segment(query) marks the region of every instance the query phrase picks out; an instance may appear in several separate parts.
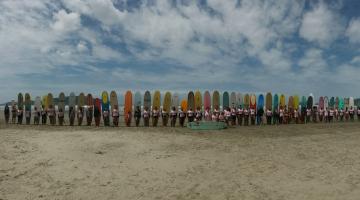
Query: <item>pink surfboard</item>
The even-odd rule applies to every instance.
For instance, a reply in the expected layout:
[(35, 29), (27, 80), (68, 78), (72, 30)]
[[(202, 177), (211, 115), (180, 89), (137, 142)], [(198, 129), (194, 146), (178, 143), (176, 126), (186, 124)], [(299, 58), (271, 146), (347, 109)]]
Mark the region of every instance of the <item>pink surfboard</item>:
[(205, 111), (207, 109), (211, 110), (211, 97), (209, 91), (205, 91), (204, 96), (204, 107)]
[(324, 109), (324, 97), (321, 96), (319, 99), (319, 107), (323, 109)]

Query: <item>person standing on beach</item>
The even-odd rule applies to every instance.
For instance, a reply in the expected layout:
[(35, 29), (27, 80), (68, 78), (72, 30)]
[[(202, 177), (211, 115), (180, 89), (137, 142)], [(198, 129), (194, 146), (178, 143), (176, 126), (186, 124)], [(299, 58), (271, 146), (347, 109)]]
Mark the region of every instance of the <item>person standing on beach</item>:
[(5, 107), (4, 112), (6, 125), (7, 124), (9, 123), (10, 114), (10, 110), (8, 104), (6, 104)]
[(157, 107), (155, 107), (152, 112), (152, 123), (153, 127), (157, 127), (159, 115), (159, 112)]
[(40, 121), (40, 119), (41, 113), (37, 107), (34, 108), (34, 114), (33, 112), (34, 118), (34, 125), (39, 125)]
[(140, 106), (136, 106), (134, 113), (135, 123), (136, 127), (138, 127), (140, 123), (141, 117), (141, 111)]
[(175, 127), (177, 118), (177, 114), (176, 109), (175, 107), (172, 107), (172, 109), (170, 113), (171, 123), (171, 127)]
[(64, 122), (64, 112), (62, 108), (61, 107), (58, 111), (58, 117), (59, 125), (62, 126), (63, 126)]
[(94, 112), (95, 126), (99, 127), (101, 118), (101, 113), (100, 109), (96, 106), (94, 108)]
[(242, 126), (243, 122), (244, 115), (244, 111), (241, 105), (240, 105), (237, 110), (237, 115), (238, 125), (241, 126)]
[(17, 111), (15, 103), (14, 105), (13, 103), (11, 112), (12, 114), (12, 123), (15, 124), (16, 123)]
[(145, 107), (143, 113), (144, 126), (147, 127), (149, 127), (150, 115), (147, 107)]
[(186, 112), (185, 114), (183, 110), (181, 107), (178, 113), (179, 117), (180, 126), (183, 127), (185, 122), (186, 116)]

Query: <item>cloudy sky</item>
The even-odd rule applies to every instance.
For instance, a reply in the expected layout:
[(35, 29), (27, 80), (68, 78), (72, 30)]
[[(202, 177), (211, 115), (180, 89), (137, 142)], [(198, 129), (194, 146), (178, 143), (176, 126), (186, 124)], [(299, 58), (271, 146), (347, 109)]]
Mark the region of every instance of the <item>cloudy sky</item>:
[(30, 92), (34, 95), (42, 95), (50, 91), (56, 94), (60, 92), (90, 92), (98, 94), (103, 90), (115, 90), (122, 94), (127, 89), (137, 90), (156, 89), (178, 91), (213, 89), (246, 92), (283, 92), (289, 94), (306, 94), (344, 96), (360, 96), (360, 0), (329, 0), (325, 1), (277, 0), (151, 0), (0, 0), (0, 101), (14, 99), (19, 91)]

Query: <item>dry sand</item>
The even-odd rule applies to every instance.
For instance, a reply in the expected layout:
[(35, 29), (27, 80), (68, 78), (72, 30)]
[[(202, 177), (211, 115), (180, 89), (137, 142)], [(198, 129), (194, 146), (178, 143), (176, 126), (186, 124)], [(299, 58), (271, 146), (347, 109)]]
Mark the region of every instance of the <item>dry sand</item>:
[(3, 120), (0, 125), (0, 200), (27, 199), (144, 199), (214, 199), (218, 200), (227, 199), (308, 199), (360, 199), (360, 123), (295, 125), (231, 128), (221, 131), (207, 131), (195, 132), (185, 128), (116, 128), (29, 126), (4, 125)]

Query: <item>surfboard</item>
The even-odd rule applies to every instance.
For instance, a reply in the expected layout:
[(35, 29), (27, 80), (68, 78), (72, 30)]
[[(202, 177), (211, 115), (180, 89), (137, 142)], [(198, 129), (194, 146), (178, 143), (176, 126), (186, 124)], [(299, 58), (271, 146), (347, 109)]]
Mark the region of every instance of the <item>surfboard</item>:
[(348, 108), (349, 108), (349, 98), (344, 98), (345, 109)]
[(288, 103), (288, 108), (289, 110), (293, 110), (294, 108), (294, 103), (293, 96), (289, 96)]
[(335, 98), (333, 97), (330, 98), (329, 107), (332, 109), (334, 109), (335, 102)]
[(85, 97), (84, 93), (80, 93), (79, 97), (78, 98), (78, 102), (77, 106), (78, 104), (78, 109), (81, 109), (79, 108), (84, 107), (85, 103)]
[(54, 109), (54, 105), (53, 96), (51, 93), (48, 93), (47, 101), (48, 105), (48, 108), (53, 107)]
[(345, 105), (344, 100), (344, 98), (340, 98), (339, 101), (339, 109), (345, 110), (344, 109)]
[(280, 96), (280, 106), (281, 108), (285, 108), (286, 104), (285, 106), (286, 103), (285, 102), (285, 96), (286, 95), (282, 94)]
[(249, 94), (245, 94), (244, 99), (244, 107), (248, 109), (250, 105), (250, 95)]
[(297, 109), (298, 111), (299, 107), (299, 97), (300, 96), (296, 95), (294, 97), (294, 109)]
[(178, 93), (174, 93), (172, 96), (172, 100), (171, 101), (172, 103), (171, 104), (173, 108), (174, 106), (177, 111), (179, 108), (179, 94)]
[(102, 111), (108, 111), (110, 110), (109, 106), (110, 108), (109, 96), (107, 91), (103, 91), (101, 96), (102, 98), (102, 102), (101, 107), (102, 105)]
[(18, 100), (17, 105), (18, 103), (18, 108), (19, 110), (23, 110), (24, 104), (23, 96), (22, 93), (19, 93), (18, 96)]
[(203, 104), (202, 100), (202, 96), (200, 91), (196, 91), (195, 94), (195, 109), (196, 109), (200, 108), (198, 109), (202, 110), (202, 102)]
[(205, 91), (204, 96), (204, 107), (205, 111), (206, 109), (211, 110), (211, 98), (210, 93), (209, 91)]
[(146, 91), (144, 95), (144, 109), (148, 109), (149, 112), (151, 109), (151, 93), (148, 91)]
[(301, 105), (301, 110), (304, 111), (306, 110), (307, 106), (307, 98), (304, 96), (302, 96)]
[(319, 99), (319, 107), (320, 109), (324, 109), (324, 98), (322, 95)]
[(115, 91), (111, 91), (110, 94), (110, 104), (112, 111), (116, 106), (118, 111), (119, 110), (119, 106), (117, 94)]
[(76, 99), (75, 93), (73, 92), (71, 92), (69, 98), (69, 108), (72, 107), (75, 109)]
[(307, 108), (310, 109), (313, 107), (313, 97), (311, 96), (309, 96), (307, 100)]
[(26, 93), (25, 96), (25, 111), (30, 111), (31, 113), (31, 108), (32, 102), (31, 101), (31, 97), (29, 93)]
[(336, 97), (335, 100), (335, 108), (338, 109), (339, 107), (339, 97)]
[(183, 99), (181, 102), (181, 107), (183, 112), (187, 112), (187, 100)]
[(354, 99), (355, 98), (351, 97), (349, 99), (349, 108), (353, 107), (354, 109)]
[(226, 90), (223, 94), (223, 110), (224, 110), (229, 107), (229, 94)]
[(89, 93), (87, 96), (86, 101), (88, 103), (86, 103), (88, 107), (90, 107), (94, 105), (94, 101), (92, 96), (93, 95)]
[(153, 101), (152, 109), (156, 109), (154, 108), (160, 109), (161, 103), (161, 96), (160, 91), (155, 91)]
[(255, 94), (252, 94), (250, 97), (250, 108), (255, 109), (256, 109), (256, 105), (257, 101), (256, 103), (256, 98)]
[(231, 92), (230, 97), (230, 107), (237, 107), (236, 100), (236, 93), (235, 92)]
[(64, 113), (65, 111), (65, 95), (62, 91), (59, 95), (58, 106), (58, 110), (60, 110), (61, 109)]
[(141, 93), (140, 92), (136, 92), (134, 98), (134, 108), (135, 108), (139, 107), (141, 110), (142, 100)]
[(195, 101), (194, 94), (191, 90), (188, 94), (187, 107), (188, 110), (192, 109), (194, 112), (195, 108)]
[(34, 109), (37, 108), (38, 112), (40, 110), (42, 105), (41, 104), (41, 97), (40, 96), (36, 96), (34, 102)]
[(264, 107), (264, 98), (263, 94), (260, 94), (258, 97), (257, 106), (257, 110), (263, 109)]
[(327, 96), (325, 96), (324, 99), (324, 109), (327, 110), (329, 105), (329, 100)]
[(355, 100), (354, 98), (354, 103), (357, 108), (359, 108), (360, 106), (360, 98), (356, 98)]
[(124, 116), (125, 124), (128, 120), (128, 115), (127, 115), (130, 111), (132, 114), (132, 95), (131, 91), (127, 91), (125, 94), (125, 98), (124, 111)]
[(237, 105), (237, 107), (242, 106), (243, 107), (244, 98), (242, 94), (241, 93), (237, 93), (236, 95), (237, 101), (236, 99)]
[(271, 111), (272, 109), (272, 105), (273, 103), (272, 99), (272, 95), (269, 91), (266, 95), (266, 109)]
[(219, 111), (220, 107), (220, 95), (218, 91), (214, 91), (213, 94), (212, 104), (213, 108), (211, 109), (215, 110), (213, 109), (218, 109)]
[(164, 97), (163, 104), (163, 110), (164, 110), (169, 113), (171, 109), (170, 106), (171, 108), (171, 94), (170, 92), (166, 92)]

